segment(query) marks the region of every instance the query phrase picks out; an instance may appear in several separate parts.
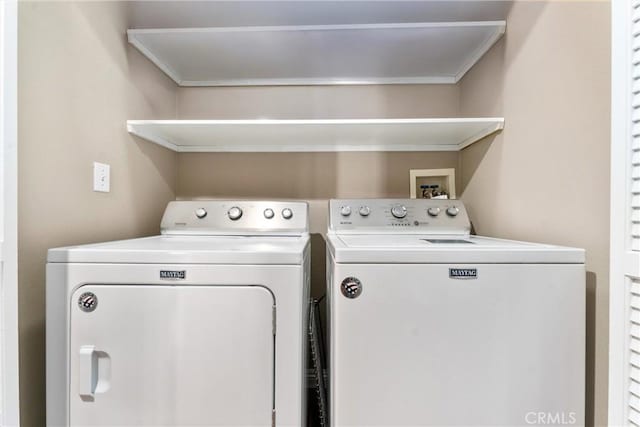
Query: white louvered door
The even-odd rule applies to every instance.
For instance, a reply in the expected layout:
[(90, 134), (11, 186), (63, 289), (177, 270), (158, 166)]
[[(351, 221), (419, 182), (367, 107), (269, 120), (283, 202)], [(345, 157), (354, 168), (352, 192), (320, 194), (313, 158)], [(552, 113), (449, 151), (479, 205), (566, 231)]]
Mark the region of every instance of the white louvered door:
[(17, 42), (18, 8), (16, 0), (0, 0), (0, 427), (19, 426), (18, 355), (17, 285)]
[(640, 0), (612, 0), (612, 129), (611, 152), (611, 225), (610, 309), (609, 426), (640, 425)]

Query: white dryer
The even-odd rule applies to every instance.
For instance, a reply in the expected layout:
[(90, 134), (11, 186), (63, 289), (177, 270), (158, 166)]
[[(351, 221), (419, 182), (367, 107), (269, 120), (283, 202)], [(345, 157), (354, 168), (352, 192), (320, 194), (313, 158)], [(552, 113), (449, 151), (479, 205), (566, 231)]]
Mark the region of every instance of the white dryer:
[(309, 244), (307, 203), (288, 202), (214, 201), (181, 201), (169, 203), (162, 220), (161, 236), (49, 250), (47, 269), (47, 390), (47, 426), (302, 426), (305, 422), (305, 380), (307, 306), (309, 297)]
[(327, 241), (328, 265), (330, 422), (333, 427), (408, 426), (471, 426), (584, 425), (585, 371), (585, 275), (584, 250), (471, 236), (468, 215), (460, 200), (330, 200)]

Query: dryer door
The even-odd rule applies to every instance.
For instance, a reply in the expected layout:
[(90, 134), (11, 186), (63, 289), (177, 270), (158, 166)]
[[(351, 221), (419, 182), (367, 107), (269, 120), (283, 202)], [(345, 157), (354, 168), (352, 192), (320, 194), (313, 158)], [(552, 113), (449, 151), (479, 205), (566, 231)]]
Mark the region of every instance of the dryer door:
[(256, 286), (166, 286), (144, 285), (86, 285), (76, 291), (71, 300), (70, 345), (70, 426), (180, 426), (195, 425), (220, 426), (271, 426), (274, 397), (274, 338), (273, 331), (274, 297), (266, 288)]

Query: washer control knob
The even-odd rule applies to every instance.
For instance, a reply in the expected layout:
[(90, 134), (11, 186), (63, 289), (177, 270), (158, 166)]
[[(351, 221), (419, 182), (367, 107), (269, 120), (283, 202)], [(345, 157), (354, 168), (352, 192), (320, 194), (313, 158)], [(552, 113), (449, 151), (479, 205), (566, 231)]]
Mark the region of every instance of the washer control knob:
[(284, 208), (282, 211), (282, 217), (287, 220), (291, 219), (293, 216), (293, 212), (292, 210), (288, 208)]
[(227, 213), (228, 217), (232, 220), (237, 220), (241, 217), (243, 213), (241, 209), (238, 207), (234, 206), (229, 209)]
[(272, 219), (274, 216), (275, 215), (274, 212), (271, 208), (266, 208), (263, 213), (264, 217), (268, 219)]
[(206, 209), (202, 208), (198, 208), (195, 210), (195, 214), (197, 218), (202, 219), (206, 217), (207, 216), (207, 212)]
[(342, 206), (340, 209), (340, 214), (345, 217), (346, 217), (350, 216), (352, 211), (350, 206)]
[(366, 206), (361, 206), (359, 209), (359, 214), (364, 217), (369, 216), (371, 212), (371, 211), (370, 207)]
[(430, 216), (434, 217), (438, 216), (441, 210), (439, 207), (429, 207), (427, 211)]
[(447, 208), (446, 212), (448, 216), (454, 217), (458, 215), (459, 211), (460, 211), (458, 207), (454, 206), (450, 206), (452, 207)]
[(392, 207), (391, 212), (394, 217), (400, 219), (406, 217), (407, 213), (407, 209), (405, 206), (401, 205), (396, 205)]

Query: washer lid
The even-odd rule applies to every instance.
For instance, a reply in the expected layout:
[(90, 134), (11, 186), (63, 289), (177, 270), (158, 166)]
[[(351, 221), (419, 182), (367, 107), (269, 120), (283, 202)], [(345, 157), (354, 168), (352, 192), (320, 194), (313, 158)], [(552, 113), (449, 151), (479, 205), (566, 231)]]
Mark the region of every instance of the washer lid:
[(309, 234), (303, 234), (296, 236), (159, 236), (94, 244), (50, 249), (48, 253), (48, 263), (104, 263), (145, 264), (233, 264), (302, 265), (304, 253), (309, 241)]
[(456, 235), (371, 234), (342, 234), (328, 233), (327, 238), (327, 245), (336, 262), (341, 263), (509, 263), (584, 263), (584, 250), (580, 249), (475, 236), (463, 237)]

